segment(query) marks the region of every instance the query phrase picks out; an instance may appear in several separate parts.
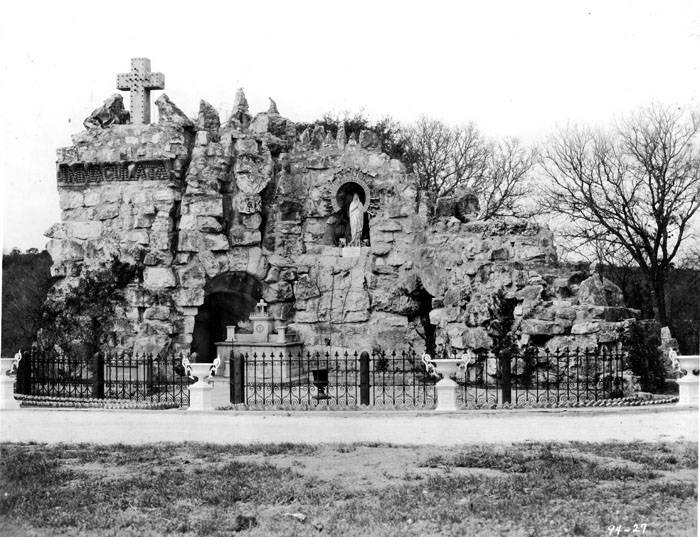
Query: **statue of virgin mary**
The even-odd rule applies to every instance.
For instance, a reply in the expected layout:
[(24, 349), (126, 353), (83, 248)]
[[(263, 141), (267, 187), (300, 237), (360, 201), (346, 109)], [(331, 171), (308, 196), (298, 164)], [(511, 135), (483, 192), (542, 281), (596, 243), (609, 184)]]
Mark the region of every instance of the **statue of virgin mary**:
[(361, 202), (357, 193), (355, 193), (349, 207), (350, 237), (350, 246), (359, 246), (360, 244), (363, 226), (364, 212), (364, 208), (362, 202)]

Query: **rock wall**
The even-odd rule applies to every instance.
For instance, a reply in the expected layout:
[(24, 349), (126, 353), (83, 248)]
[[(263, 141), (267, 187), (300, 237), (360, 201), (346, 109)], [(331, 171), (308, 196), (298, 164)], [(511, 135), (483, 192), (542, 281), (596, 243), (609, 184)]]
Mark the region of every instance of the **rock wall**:
[[(198, 118), (188, 119), (164, 94), (158, 101), (158, 124), (95, 126), (73, 137), (73, 146), (58, 150), (58, 186), (63, 219), (47, 231), (57, 288), (74, 283), (84, 270), (117, 259), (140, 266), (140, 278), (128, 286), (128, 305), (117, 325), (119, 346), (140, 351), (191, 350), (193, 331), (203, 304), (222, 276), (241, 272), (259, 283), (277, 323), (291, 325), (309, 349), (424, 348), (426, 337), (449, 349), (490, 348), (489, 324), (494, 314), (494, 298), (501, 290), (508, 299), (517, 301), (513, 322), (523, 341), (550, 346), (592, 345), (615, 342), (636, 312), (623, 307), (620, 291), (610, 283), (558, 264), (552, 234), (546, 228), (518, 220), (470, 221), (474, 201), (463, 204), (441, 200), (441, 216), (429, 223), (403, 164), (380, 152), (376, 136), (367, 130), (348, 140), (342, 127), (334, 138), (320, 127), (297, 136), (295, 124), (281, 116), (273, 102), (267, 112), (251, 117), (244, 95), (239, 91), (231, 118), (222, 124), (215, 108), (202, 100)], [(340, 249), (336, 242), (348, 232), (341, 205), (346, 194), (358, 193), (367, 211), (366, 227), (360, 247)]]

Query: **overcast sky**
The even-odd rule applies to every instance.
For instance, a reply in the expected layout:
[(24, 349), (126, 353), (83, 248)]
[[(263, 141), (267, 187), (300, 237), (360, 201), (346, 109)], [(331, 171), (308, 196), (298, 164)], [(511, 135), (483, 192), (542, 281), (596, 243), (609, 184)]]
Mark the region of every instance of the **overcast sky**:
[(82, 130), (82, 120), (115, 90), (115, 74), (128, 71), (131, 56), (151, 57), (153, 70), (165, 73), (166, 94), (188, 114), (195, 115), (201, 97), (221, 110), (229, 110), (237, 87), (244, 87), (253, 113), (266, 110), (268, 96), (275, 98), (281, 113), (291, 119), (309, 121), (327, 112), (364, 111), (373, 118), (389, 115), (408, 122), (424, 114), (457, 123), (473, 121), (490, 136), (517, 136), (533, 143), (558, 124), (573, 120), (599, 123), (654, 101), (700, 109), (700, 4), (697, 0), (631, 1), (500, 1), (460, 2), (301, 1), (197, 2), (51, 2), (4, 2), (0, 10), (0, 172), (3, 191), (3, 248), (44, 247), (43, 232), (60, 218), (55, 181), (55, 149), (70, 144), (70, 134)]

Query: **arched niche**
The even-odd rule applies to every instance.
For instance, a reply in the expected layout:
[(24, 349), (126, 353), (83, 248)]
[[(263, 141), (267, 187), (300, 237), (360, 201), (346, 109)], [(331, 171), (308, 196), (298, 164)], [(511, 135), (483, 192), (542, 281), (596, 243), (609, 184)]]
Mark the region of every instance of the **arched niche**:
[(196, 315), (192, 337), (191, 352), (197, 352), (199, 361), (212, 361), (216, 356), (216, 348), (215, 343), (226, 340), (226, 326), (245, 326), (248, 322), (249, 314), (254, 311), (256, 303), (262, 298), (262, 282), (257, 278), (243, 271), (232, 271), (214, 277), (205, 286), (205, 298)]
[(349, 221), (349, 206), (356, 193), (364, 208), (363, 225), (361, 240), (361, 245), (369, 245), (370, 237), (369, 209), (370, 205), (370, 190), (366, 182), (360, 177), (356, 175), (337, 177), (331, 186), (330, 193), (334, 212), (327, 221), (325, 238), (324, 243), (336, 246), (341, 245), (341, 239), (345, 239), (345, 244), (350, 244), (351, 233)]

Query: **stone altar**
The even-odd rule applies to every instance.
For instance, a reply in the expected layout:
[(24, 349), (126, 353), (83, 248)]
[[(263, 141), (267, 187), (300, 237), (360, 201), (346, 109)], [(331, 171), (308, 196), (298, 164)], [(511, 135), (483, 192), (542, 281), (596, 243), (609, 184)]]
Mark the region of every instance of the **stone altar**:
[[(252, 327), (252, 333), (238, 333), (233, 326), (227, 327), (227, 340), (216, 343), (217, 353), (223, 362), (223, 377), (230, 377), (230, 366), (229, 359), (247, 355), (252, 359), (256, 354), (258, 363), (256, 368), (250, 363), (246, 363), (246, 375), (247, 379), (269, 380), (273, 377), (281, 383), (296, 382), (307, 374), (302, 361), (297, 358), (303, 355), (303, 345), (295, 334), (289, 332), (285, 326), (280, 326), (275, 330), (275, 324), (274, 319), (267, 310), (267, 305), (262, 299), (256, 306), (256, 310), (249, 317)], [(274, 355), (274, 364), (261, 365), (263, 354), (268, 360)]]

